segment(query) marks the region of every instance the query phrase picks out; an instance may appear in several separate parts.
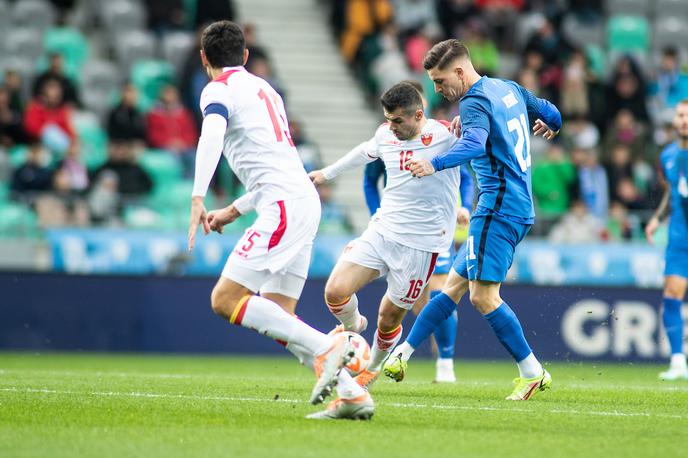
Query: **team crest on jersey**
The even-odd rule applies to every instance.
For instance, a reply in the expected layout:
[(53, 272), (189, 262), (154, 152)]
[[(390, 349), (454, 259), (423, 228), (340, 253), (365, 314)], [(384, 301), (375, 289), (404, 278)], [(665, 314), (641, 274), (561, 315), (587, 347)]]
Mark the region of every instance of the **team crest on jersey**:
[(429, 146), (431, 143), (433, 138), (433, 134), (431, 133), (427, 133), (429, 134), (422, 134), (421, 136), (421, 140), (424, 146)]

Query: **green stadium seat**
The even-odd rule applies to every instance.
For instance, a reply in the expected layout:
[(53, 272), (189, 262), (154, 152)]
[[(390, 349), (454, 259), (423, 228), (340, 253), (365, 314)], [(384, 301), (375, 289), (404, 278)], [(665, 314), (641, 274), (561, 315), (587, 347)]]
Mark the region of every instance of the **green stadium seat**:
[(131, 80), (138, 90), (140, 95), (139, 105), (142, 110), (147, 111), (154, 104), (158, 97), (160, 90), (163, 86), (174, 82), (174, 71), (173, 67), (169, 62), (156, 60), (139, 60), (133, 66), (131, 72)]
[(609, 52), (640, 52), (644, 53), (648, 51), (650, 47), (650, 37), (651, 35), (649, 23), (644, 17), (636, 16), (615, 16), (609, 19), (607, 26), (607, 41)]
[(89, 51), (88, 43), (82, 33), (77, 29), (69, 27), (55, 27), (46, 31), (43, 40), (46, 53), (60, 53), (64, 58), (66, 67), (73, 69), (77, 72), (77, 76), (88, 57)]
[(97, 121), (89, 118), (80, 119), (78, 117), (75, 121), (75, 128), (78, 136), (81, 142), (81, 152), (83, 161), (89, 170), (95, 169), (104, 163), (107, 159), (107, 134)]
[(599, 46), (594, 44), (590, 44), (585, 47), (585, 52), (589, 63), (590, 69), (594, 74), (600, 78), (604, 78), (607, 70), (606, 56), (604, 50)]
[(23, 205), (11, 202), (0, 203), (0, 236), (5, 237), (36, 237), (39, 233), (39, 228), (37, 218), (34, 212), (27, 207)]
[(178, 159), (173, 153), (166, 151), (149, 149), (139, 159), (140, 164), (150, 175), (154, 183), (154, 194), (166, 189), (171, 185), (181, 180), (182, 174), (182, 169)]

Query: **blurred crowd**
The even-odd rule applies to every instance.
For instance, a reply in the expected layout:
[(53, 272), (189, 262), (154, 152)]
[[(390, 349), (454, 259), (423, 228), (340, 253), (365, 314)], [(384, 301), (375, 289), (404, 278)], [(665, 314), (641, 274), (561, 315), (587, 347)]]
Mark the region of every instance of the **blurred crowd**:
[(422, 58), (435, 42), (457, 37), (466, 43), (479, 74), (513, 79), (532, 92), (557, 104), (564, 116), (564, 129), (554, 144), (535, 139), (531, 143), (533, 187), (538, 220), (530, 235), (545, 236), (556, 242), (582, 242), (641, 239), (643, 226), (663, 194), (658, 173), (658, 152), (672, 140), (672, 108), (688, 94), (685, 40), (676, 40), (658, 25), (676, 22), (676, 14), (684, 14), (683, 23), (688, 19), (688, 8), (673, 0), (652, 10), (657, 2), (568, 0), (335, 0), (329, 2), (330, 21), (342, 54), (374, 102), (380, 93), (401, 79), (415, 79), (423, 83), (432, 117), (451, 120), (459, 109), (438, 97), (422, 67)]
[[(8, 57), (0, 71), (0, 219), (16, 219), (22, 224), (0, 223), (0, 233), (26, 230), (27, 221), (35, 221), (35, 228), (103, 226), (178, 229), (186, 226), (194, 166), (194, 154), (202, 120), (198, 104), (199, 96), (208, 79), (199, 59), (200, 33), (207, 23), (220, 19), (237, 19), (232, 1), (199, 0), (192, 2), (180, 0), (112, 0), (108, 7), (104, 2), (25, 0), (3, 3), (13, 16), (31, 15), (31, 3), (50, 12), (45, 22), (50, 31), (37, 30), (41, 20), (30, 18), (10, 31), (10, 36), (20, 36), (32, 26), (41, 38), (39, 64), (22, 65), (21, 54), (0, 47), (0, 57)], [(269, 81), (288, 101), (267, 50), (259, 43), (254, 25), (243, 24), (250, 55), (247, 70)], [(208, 205), (225, 205), (245, 191), (226, 165), (221, 164), (212, 184)], [(320, 190), (323, 204), (323, 230), (332, 233), (349, 233), (352, 228), (344, 210), (331, 198), (331, 190), (324, 185)], [(307, 170), (321, 167), (319, 150), (306, 138), (303, 126), (292, 116), (290, 130)], [(70, 47), (50, 47), (47, 36), (54, 30), (76, 34), (83, 46), (90, 45), (89, 56), (75, 68)], [(241, 231), (253, 220), (249, 216), (233, 227)], [(141, 39), (127, 42), (123, 50), (119, 43), (135, 36)], [(23, 212), (32, 218), (17, 218)]]

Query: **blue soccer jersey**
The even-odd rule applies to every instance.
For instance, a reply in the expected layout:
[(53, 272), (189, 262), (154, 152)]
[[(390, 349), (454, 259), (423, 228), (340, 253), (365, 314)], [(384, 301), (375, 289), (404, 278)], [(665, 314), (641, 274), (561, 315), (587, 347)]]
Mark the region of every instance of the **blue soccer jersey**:
[(670, 188), (671, 201), (670, 199), (671, 211), (669, 225), (669, 245), (684, 246), (688, 248), (688, 226), (687, 222), (688, 212), (688, 150), (681, 150), (677, 141), (665, 147), (660, 156), (661, 167), (665, 178)]

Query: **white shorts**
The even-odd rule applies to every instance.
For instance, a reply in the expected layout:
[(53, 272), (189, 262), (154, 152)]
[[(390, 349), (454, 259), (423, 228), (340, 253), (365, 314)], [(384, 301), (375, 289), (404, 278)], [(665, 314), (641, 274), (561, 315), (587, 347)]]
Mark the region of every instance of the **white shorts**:
[(393, 303), (399, 307), (408, 310), (412, 307), (423, 291), (434, 269), (438, 254), (414, 249), (384, 238), (379, 232), (369, 227), (360, 237), (352, 241), (345, 249), (341, 259), (359, 265), (380, 271), (380, 277), (386, 274), (388, 288), (386, 294)]
[(246, 230), (242, 238), (238, 241), (228, 259), (221, 276), (232, 280), (255, 292), (280, 294), (296, 299), (300, 297), (308, 272), (313, 244), (319, 225), (321, 209), (319, 198), (315, 195), (291, 200), (273, 202), (261, 209), (254, 224)]

